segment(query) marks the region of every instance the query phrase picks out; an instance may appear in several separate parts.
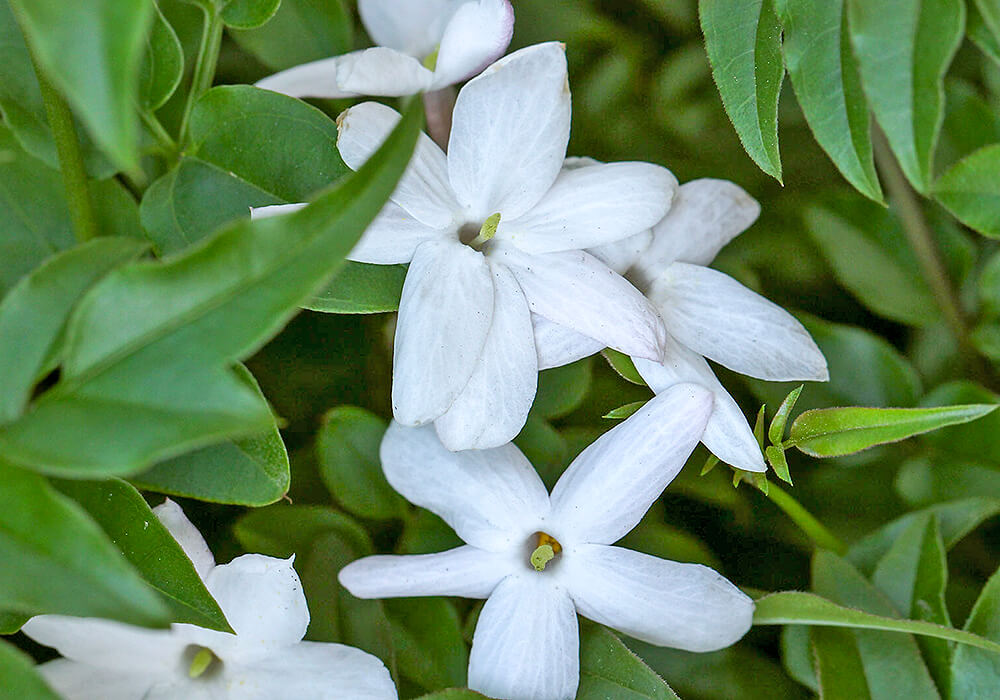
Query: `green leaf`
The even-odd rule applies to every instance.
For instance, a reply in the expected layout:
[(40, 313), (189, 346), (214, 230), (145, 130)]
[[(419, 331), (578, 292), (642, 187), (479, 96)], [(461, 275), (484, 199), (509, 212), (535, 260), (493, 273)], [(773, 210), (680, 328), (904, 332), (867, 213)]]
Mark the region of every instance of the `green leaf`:
[(622, 353), (611, 348), (605, 348), (601, 353), (613, 370), (624, 379), (629, 382), (637, 385), (646, 386), (645, 382), (635, 368), (634, 364), (629, 356)]
[[(922, 442), (934, 450), (935, 456), (940, 455), (951, 461), (959, 461), (1000, 470), (1000, 413), (990, 413), (980, 421), (946, 428), (922, 438)], [(927, 406), (946, 406), (950, 404), (972, 404), (997, 405), (1000, 399), (995, 393), (969, 381), (956, 381), (939, 386), (921, 400), (921, 404)]]
[(622, 420), (627, 418), (632, 415), (644, 406), (648, 401), (635, 401), (615, 408), (602, 416), (604, 418), (609, 419)]
[(779, 406), (769, 426), (768, 433), (768, 438), (773, 445), (778, 445), (783, 441), (786, 423), (790, 414), (799, 398), (804, 385), (800, 385), (788, 394)]
[(471, 690), (463, 688), (452, 688), (434, 692), (426, 695), (421, 696), (416, 700), (484, 700), (488, 697)]
[(921, 506), (966, 498), (987, 498), (1000, 500), (1000, 471), (994, 468), (959, 460), (949, 459), (948, 455), (933, 452), (905, 460), (894, 479), (896, 490), (910, 506)]
[(21, 280), (0, 303), (0, 365), (4, 370), (0, 375), (0, 423), (16, 419), (25, 408), (34, 386), (51, 367), (51, 359), (56, 352), (68, 317), (79, 299), (89, 288), (112, 269), (136, 257), (146, 249), (146, 245), (134, 239), (104, 237), (55, 255)]
[(170, 607), (173, 622), (189, 623), (225, 632), (232, 632), (223, 612), (211, 595), (185, 552), (135, 488), (120, 480), (114, 479), (103, 481), (75, 481), (61, 480), (56, 483), (57, 488), (75, 501), (92, 517), (127, 559), (153, 588), (163, 595)]
[(810, 410), (800, 415), (791, 426), (790, 439), (796, 448), (814, 457), (830, 457), (851, 454), (874, 446), (898, 441), (947, 426), (973, 421), (993, 411), (998, 406), (987, 404), (974, 404), (934, 408), (876, 408), (852, 407)]
[(538, 386), (532, 408), (532, 412), (547, 419), (556, 419), (568, 415), (580, 406), (591, 386), (592, 370), (590, 358), (586, 358), (560, 367), (545, 370), (539, 373)]
[[(987, 698), (993, 696), (1000, 681), (1000, 655), (971, 648), (957, 647), (954, 654), (951, 669), (952, 679), (951, 698)], [(1000, 570), (989, 579), (982, 590), (964, 627), (966, 631), (1000, 643)]]
[(402, 554), (421, 554), (434, 553), (460, 546), (464, 543), (455, 533), (453, 529), (438, 516), (430, 511), (421, 508), (417, 508), (411, 511), (410, 516), (406, 521), (403, 533), (397, 543), (397, 551)]
[(965, 6), (961, 0), (849, 0), (849, 21), (852, 44), (860, 69), (862, 83), (870, 105), (908, 179), (919, 192), (927, 193), (933, 177), (933, 156), (944, 113), (943, 78), (964, 35)]
[(279, 8), (270, 21), (258, 28), (248, 31), (231, 30), (230, 34), (241, 47), (257, 57), (260, 61), (274, 70), (282, 70), (306, 63), (346, 53), (354, 48), (353, 30), (354, 21), (342, 0), (328, 0), (318, 3), (313, 0), (282, 0)]
[(75, 503), (58, 493), (40, 476), (9, 466), (0, 461), (0, 556), (5, 565), (0, 568), (0, 608), (33, 614), (51, 613), (88, 617), (101, 617), (144, 626), (164, 626), (170, 621), (166, 607), (110, 542), (103, 531)]
[(4, 693), (11, 698), (22, 698), (34, 700), (58, 700), (59, 696), (48, 686), (37, 672), (31, 658), (10, 644), (0, 641), (0, 687), (4, 688)]
[(819, 695), (825, 700), (864, 700), (871, 697), (865, 675), (863, 662), (853, 633), (846, 629), (830, 627), (812, 627), (808, 629), (810, 647), (814, 661)]
[(31, 616), (19, 613), (5, 612), (0, 612), (0, 635), (10, 635), (15, 633), (20, 630), (23, 625)]
[[(304, 209), (288, 216), (241, 223), (227, 228), (184, 254), (165, 261), (126, 266), (110, 274), (81, 301), (69, 325), (66, 356), (60, 381), (36, 401), (30, 411), (17, 421), (0, 427), (0, 455), (9, 460), (60, 475), (92, 476), (136, 473), (157, 460), (231, 436), (265, 430), (274, 423), (268, 405), (231, 370), (231, 364), (253, 352), (280, 330), (301, 303), (327, 281), (389, 196), (407, 163), (420, 127), (419, 103), (414, 102), (404, 119), (366, 165)], [(65, 439), (50, 440), (56, 432)]]
[(632, 530), (620, 541), (620, 545), (629, 549), (643, 552), (659, 558), (675, 561), (702, 564), (714, 569), (722, 569), (722, 564), (705, 543), (695, 536), (664, 522), (665, 514), (662, 509), (654, 506)]
[(995, 144), (978, 150), (961, 160), (947, 171), (934, 183), (933, 194), (938, 201), (967, 226), (991, 238), (1000, 238), (1000, 152), (1000, 144)]
[(772, 0), (699, 0), (700, 19), (713, 76), (727, 113), (747, 153), (762, 170), (780, 182), (782, 177), (777, 134), (777, 108), (784, 72), (781, 54), (781, 30)]
[(145, 40), (146, 44), (145, 54), (140, 68), (139, 85), (139, 99), (142, 106), (151, 112), (161, 108), (173, 94), (179, 85), (184, 73), (184, 57), (182, 47), (175, 31), (163, 15), (158, 6), (154, 5), (155, 9), (152, 26)]
[(778, 447), (772, 446), (765, 447), (764, 453), (768, 463), (774, 471), (776, 476), (791, 485), (792, 481), (789, 468), (784, 450)]
[(988, 23), (985, 18), (988, 13), (992, 15), (997, 11), (991, 8), (985, 13), (980, 11), (977, 6), (987, 7), (994, 0), (976, 0), (968, 6), (968, 37), (974, 43), (988, 56), (996, 62), (1000, 64), (1000, 26), (1000, 22), (992, 21)]
[(379, 447), (387, 426), (384, 420), (366, 410), (349, 405), (330, 410), (324, 417), (316, 439), (317, 458), (320, 475), (336, 501), (348, 512), (361, 518), (380, 519), (403, 518), (408, 514), (408, 503), (386, 482), (379, 457)]
[(397, 311), (407, 270), (406, 265), (379, 265), (348, 261), (327, 287), (303, 304), (304, 308), (319, 312), (345, 314), (365, 314)]
[(223, 9), (221, 16), (227, 27), (238, 29), (251, 29), (263, 25), (274, 16), (282, 0), (230, 0)]
[(783, 49), (787, 69), (799, 103), (815, 138), (843, 175), (858, 191), (877, 202), (882, 202), (883, 196), (874, 166), (870, 129), (870, 117), (862, 90), (857, 64), (850, 46), (845, 0), (778, 0), (777, 6), (784, 32)]
[(995, 0), (973, 0), (973, 5), (976, 9), (987, 27), (996, 40), (1000, 42), (1000, 4)]
[(371, 553), (371, 544), (365, 531), (351, 518), (330, 508), (318, 506), (294, 506), (279, 504), (249, 512), (238, 520), (233, 528), (234, 535), (245, 550), (285, 558), (292, 555), (305, 556), (316, 539), (325, 534), (335, 534), (361, 556)]
[(9, 0), (19, 19), (35, 57), (48, 77), (64, 95), (96, 141), (120, 168), (128, 170), (138, 167), (138, 129), (134, 107), (138, 99), (138, 77), (148, 29), (153, 19), (154, 5), (150, 0), (79, 0), (69, 3), (59, 0)]
[(412, 598), (388, 600), (384, 603), (391, 628), (400, 674), (427, 690), (439, 688), (466, 685), (466, 679), (469, 653), (462, 636), (461, 621), (454, 605), (442, 598)]
[(580, 683), (576, 700), (603, 700), (607, 698), (629, 698), (655, 700), (680, 700), (667, 684), (609, 630), (587, 622), (581, 630), (580, 649)]

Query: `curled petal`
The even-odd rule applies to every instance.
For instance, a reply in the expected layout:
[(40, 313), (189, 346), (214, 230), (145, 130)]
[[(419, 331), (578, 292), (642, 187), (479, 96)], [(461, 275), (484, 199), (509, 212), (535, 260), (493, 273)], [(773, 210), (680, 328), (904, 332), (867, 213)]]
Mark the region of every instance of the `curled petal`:
[(462, 4), (449, 21), (442, 37), (436, 63), (432, 89), (438, 89), (466, 79), (480, 72), (503, 54), (510, 42), (513, 33), (514, 13), (508, 0), (479, 0)]

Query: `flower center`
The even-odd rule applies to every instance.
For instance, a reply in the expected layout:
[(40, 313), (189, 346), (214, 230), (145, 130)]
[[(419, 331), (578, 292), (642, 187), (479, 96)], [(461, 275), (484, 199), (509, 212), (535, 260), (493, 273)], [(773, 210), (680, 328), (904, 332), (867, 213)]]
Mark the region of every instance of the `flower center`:
[(192, 645), (185, 652), (184, 656), (185, 660), (189, 660), (187, 673), (190, 678), (193, 679), (214, 675), (222, 666), (222, 661), (214, 653), (210, 648)]
[(468, 224), (462, 227), (459, 233), (461, 242), (477, 250), (481, 250), (484, 245), (495, 236), (502, 215), (498, 212), (488, 217), (477, 231), (474, 224)]
[(544, 532), (539, 532), (535, 535), (537, 545), (530, 555), (529, 562), (536, 571), (542, 572), (551, 561), (560, 555), (562, 548), (561, 544), (554, 538), (550, 535)]

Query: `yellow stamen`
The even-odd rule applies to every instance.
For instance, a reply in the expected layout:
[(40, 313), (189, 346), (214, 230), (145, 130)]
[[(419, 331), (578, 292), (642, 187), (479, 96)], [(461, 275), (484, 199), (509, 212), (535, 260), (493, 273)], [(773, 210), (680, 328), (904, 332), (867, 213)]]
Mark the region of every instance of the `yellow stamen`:
[(537, 547), (530, 556), (530, 562), (536, 570), (540, 572), (544, 570), (546, 566), (555, 556), (554, 548), (550, 544), (545, 544)]
[(200, 677), (209, 667), (215, 659), (213, 652), (207, 648), (201, 648), (193, 657), (188, 673), (189, 677), (193, 679)]
[(435, 70), (440, 48), (440, 45), (434, 49), (434, 51), (426, 57), (423, 61), (423, 66), (429, 70), (433, 71)]
[(494, 237), (498, 229), (498, 226), (502, 215), (498, 212), (488, 217), (482, 225), (479, 234), (468, 244), (473, 247), (477, 248)]

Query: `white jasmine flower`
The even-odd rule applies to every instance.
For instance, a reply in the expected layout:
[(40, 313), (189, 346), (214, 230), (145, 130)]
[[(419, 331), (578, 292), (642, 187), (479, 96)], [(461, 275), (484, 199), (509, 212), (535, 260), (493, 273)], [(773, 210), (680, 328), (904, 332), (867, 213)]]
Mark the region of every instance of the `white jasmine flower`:
[[(410, 263), (402, 293), (394, 348), (392, 401), (395, 420), (412, 427), (433, 421), (443, 443), (451, 450), (495, 447), (510, 441), (522, 429), (535, 394), (538, 368), (531, 312), (637, 357), (659, 361), (666, 331), (653, 306), (631, 284), (582, 248), (620, 240), (649, 228), (666, 214), (677, 180), (664, 168), (644, 163), (597, 164), (561, 173), (570, 127), (570, 104), (564, 48), (556, 42), (525, 48), (499, 61), (460, 90), (447, 155), (423, 134), (407, 170), (386, 206), (348, 257), (353, 260), (378, 264)], [(347, 110), (339, 119), (339, 149), (347, 165), (357, 170), (385, 139), (400, 116), (385, 105), (365, 103)], [(254, 216), (278, 214), (303, 204), (254, 209)]]
[(366, 557), (343, 568), (338, 578), (352, 594), (364, 598), (447, 595), (487, 599), (476, 626), (469, 665), (469, 687), (490, 696), (515, 700), (561, 700), (575, 697), (579, 679), (577, 613), (649, 643), (694, 651), (712, 651), (740, 640), (751, 625), (754, 603), (725, 578), (705, 566), (668, 561), (611, 545), (633, 528), (681, 468), (697, 442), (711, 410), (712, 394), (697, 385), (674, 385), (584, 450), (564, 473), (550, 495), (525, 456), (512, 444), (485, 451), (448, 452), (429, 428), (408, 428), (392, 423), (381, 445), (381, 459), (388, 482), (409, 500), (440, 515), (467, 544), (445, 552), (423, 555)]
[(158, 698), (229, 698), (271, 700), (277, 698), (318, 698), (364, 700), (395, 700), (397, 693), (387, 670), (378, 658), (345, 645), (301, 641), (310, 619), (301, 585), (290, 561), (254, 554), (242, 555), (226, 565), (217, 566), (207, 544), (176, 504), (169, 500), (153, 510), (184, 549), (233, 628), (235, 635), (177, 623), (168, 630), (152, 630), (105, 620), (51, 615), (34, 616), (22, 630), (37, 642), (55, 648), (65, 657), (42, 664), (38, 669), (53, 688), (67, 700), (138, 700)]
[(462, 81), (478, 73), (504, 53), (511, 39), (514, 19), (513, 10), (508, 0), (359, 0), (358, 6), (362, 21), (377, 47), (300, 65), (263, 79), (256, 86), (297, 97), (346, 98), (366, 95), (381, 96), (401, 96), (437, 90)]
[[(766, 470), (760, 449), (742, 410), (716, 378), (705, 357), (744, 375), (772, 381), (826, 381), (829, 377), (825, 358), (805, 329), (792, 315), (723, 273), (707, 267), (724, 246), (752, 224), (760, 214), (759, 204), (734, 183), (703, 178), (680, 186), (668, 215), (652, 229), (624, 240), (592, 249), (592, 253), (632, 281), (655, 304), (668, 330), (662, 362), (634, 356), (632, 360), (643, 379), (657, 393), (681, 382), (696, 382), (708, 388), (715, 397), (714, 410), (701, 441), (722, 461), (744, 470), (762, 472)], [(533, 319), (541, 369), (559, 366), (598, 352), (604, 346), (600, 341), (537, 317)], [(577, 159), (568, 161), (567, 169), (582, 167)]]

